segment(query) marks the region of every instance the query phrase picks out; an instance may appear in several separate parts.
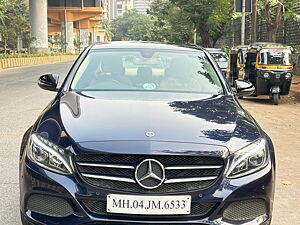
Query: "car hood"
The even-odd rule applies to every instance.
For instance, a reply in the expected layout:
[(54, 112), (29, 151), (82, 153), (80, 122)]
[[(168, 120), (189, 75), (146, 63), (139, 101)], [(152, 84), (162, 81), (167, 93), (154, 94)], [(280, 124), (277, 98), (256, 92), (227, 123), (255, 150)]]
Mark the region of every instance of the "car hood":
[[(232, 96), (216, 96), (205, 94), (171, 93), (131, 92), (108, 92), (84, 92), (80, 93), (70, 92), (64, 93), (57, 102), (62, 126), (66, 133), (74, 142), (82, 144), (95, 142), (136, 141), (140, 141), (194, 143), (201, 143), (211, 145), (220, 145), (225, 146), (231, 149), (238, 148), (259, 138), (260, 136), (260, 130), (251, 116), (238, 105)], [(151, 132), (147, 137), (147, 132)]]

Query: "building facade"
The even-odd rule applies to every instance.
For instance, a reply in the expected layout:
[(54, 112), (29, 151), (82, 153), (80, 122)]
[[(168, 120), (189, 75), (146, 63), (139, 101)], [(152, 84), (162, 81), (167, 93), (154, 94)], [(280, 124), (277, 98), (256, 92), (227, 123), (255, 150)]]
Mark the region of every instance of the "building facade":
[(132, 9), (132, 0), (109, 0), (109, 19), (110, 21), (118, 17), (118, 16), (122, 16), (124, 13), (125, 12)]
[(62, 49), (66, 52), (75, 52), (75, 50), (80, 51), (92, 43), (105, 41), (105, 31), (102, 25), (103, 20), (107, 19), (108, 15), (108, 0), (52, 0), (48, 2), (48, 34), (52, 39), (59, 35), (61, 38), (60, 42), (61, 42), (65, 49)]
[(151, 1), (153, 0), (133, 0), (133, 8), (137, 10), (138, 12), (138, 13), (142, 14), (146, 14), (147, 13), (147, 9), (151, 8), (150, 7)]

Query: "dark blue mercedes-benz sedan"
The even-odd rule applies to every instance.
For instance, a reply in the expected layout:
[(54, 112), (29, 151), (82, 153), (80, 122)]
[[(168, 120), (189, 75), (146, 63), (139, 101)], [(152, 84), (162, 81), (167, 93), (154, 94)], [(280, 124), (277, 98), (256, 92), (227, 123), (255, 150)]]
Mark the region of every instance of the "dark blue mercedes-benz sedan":
[(79, 57), (70, 70), (61, 87), (57, 87), (59, 75), (49, 74), (40, 77), (38, 83), (41, 88), (52, 91), (57, 91), (57, 95), (44, 110), (34, 124), (26, 132), (22, 141), (20, 153), (20, 204), (22, 224), (88, 225), (105, 224), (113, 225), (138, 224), (260, 225), (266, 225), (271, 223), (274, 190), (275, 168), (275, 156), (272, 142), (255, 121), (239, 104), (235, 96), (250, 95), (254, 90), (252, 84), (237, 80), (235, 94), (230, 88), (212, 57), (201, 47), (186, 47), (154, 43), (136, 42), (115, 42), (90, 46)]

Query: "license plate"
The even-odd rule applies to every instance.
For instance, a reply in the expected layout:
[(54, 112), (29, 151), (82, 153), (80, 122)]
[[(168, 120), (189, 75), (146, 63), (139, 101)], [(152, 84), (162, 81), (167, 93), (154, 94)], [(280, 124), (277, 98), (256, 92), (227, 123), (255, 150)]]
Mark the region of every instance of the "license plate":
[(175, 196), (148, 196), (130, 195), (126, 195), (109, 194), (107, 197), (107, 212), (110, 213), (126, 214), (145, 215), (179, 215), (190, 214), (191, 204), (191, 196), (187, 195)]

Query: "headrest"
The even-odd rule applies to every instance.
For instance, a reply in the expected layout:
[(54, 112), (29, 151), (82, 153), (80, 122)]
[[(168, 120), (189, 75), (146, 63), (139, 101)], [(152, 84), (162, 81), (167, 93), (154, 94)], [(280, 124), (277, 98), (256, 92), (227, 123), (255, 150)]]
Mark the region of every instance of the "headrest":
[(151, 78), (152, 76), (152, 68), (148, 67), (139, 67), (137, 71), (137, 76), (140, 77)]
[(124, 70), (123, 66), (123, 62), (121, 57), (119, 56), (106, 56), (102, 58), (101, 68), (103, 73), (110, 73), (110, 75), (122, 75)]
[(167, 76), (178, 77), (183, 77), (188, 74), (190, 74), (191, 70), (190, 61), (185, 57), (175, 57), (177, 58), (173, 58), (168, 69), (167, 70)]

